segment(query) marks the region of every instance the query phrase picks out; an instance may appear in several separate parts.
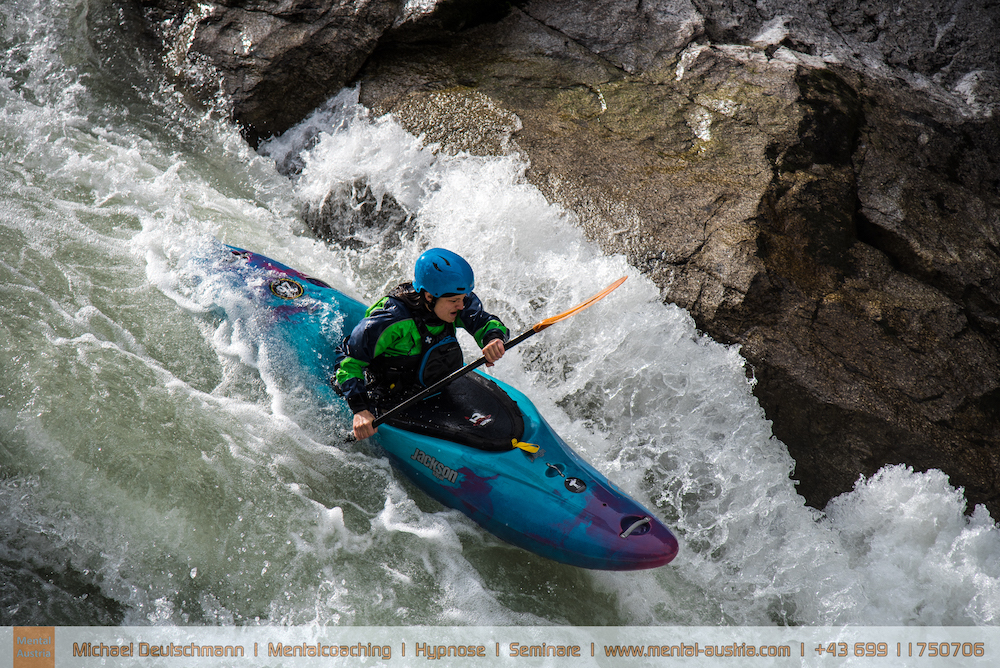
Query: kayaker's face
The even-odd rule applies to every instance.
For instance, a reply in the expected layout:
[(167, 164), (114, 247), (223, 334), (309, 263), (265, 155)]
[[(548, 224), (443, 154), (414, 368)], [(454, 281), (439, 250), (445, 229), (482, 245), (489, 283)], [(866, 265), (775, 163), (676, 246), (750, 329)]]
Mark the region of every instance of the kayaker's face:
[(433, 310), (434, 314), (442, 321), (450, 323), (454, 322), (464, 306), (465, 295), (455, 295), (457, 296), (443, 297), (439, 298), (434, 305)]

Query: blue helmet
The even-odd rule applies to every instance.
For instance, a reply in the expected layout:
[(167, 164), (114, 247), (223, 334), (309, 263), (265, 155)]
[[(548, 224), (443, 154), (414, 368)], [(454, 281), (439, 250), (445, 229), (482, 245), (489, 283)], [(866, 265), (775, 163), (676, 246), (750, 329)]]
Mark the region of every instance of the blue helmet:
[(467, 261), (454, 252), (440, 248), (433, 248), (426, 251), (416, 260), (414, 273), (415, 277), (413, 284), (415, 289), (420, 292), (426, 291), (436, 298), (448, 295), (466, 294), (474, 290), (474, 273)]

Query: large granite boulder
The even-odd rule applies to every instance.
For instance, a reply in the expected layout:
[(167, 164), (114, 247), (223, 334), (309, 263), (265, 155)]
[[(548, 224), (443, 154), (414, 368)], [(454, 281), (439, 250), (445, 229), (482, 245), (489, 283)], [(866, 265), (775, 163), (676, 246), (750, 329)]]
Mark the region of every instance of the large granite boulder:
[[(373, 19), (350, 36), (289, 40), (300, 56), (318, 47), (329, 63), (328, 44), (342, 41), (354, 50), (317, 99), (350, 80), (360, 83), (362, 102), (448, 150), (495, 154), (517, 151), (530, 160), (529, 179), (551, 199), (576, 212), (588, 235), (609, 252), (622, 253), (661, 287), (663, 298), (689, 309), (700, 328), (722, 342), (739, 343), (757, 381), (754, 392), (795, 459), (800, 492), (817, 508), (889, 462), (943, 470), (976, 502), (1000, 514), (1000, 284), (1000, 126), (997, 121), (996, 8), (968, 2), (944, 11), (929, 1), (912, 3), (901, 14), (893, 3), (787, 2), (777, 12), (760, 3), (713, 0), (672, 0), (635, 4), (616, 1), (533, 0), (500, 12), (496, 3), (407, 3), (403, 8), (357, 2)], [(233, 100), (279, 97), (235, 106), (235, 117), (258, 138), (288, 127), (309, 105), (279, 111), (281, 91), (324, 86), (318, 79), (273, 80), (267, 69), (244, 70), (226, 49), (238, 47), (242, 14), (212, 13), (214, 23), (192, 17), (191, 9), (172, 22), (191, 54), (201, 54), (222, 72)], [(322, 209), (307, 216), (318, 231), (325, 230)], [(284, 62), (277, 52), (260, 63)], [(291, 79), (295, 68), (272, 70)]]

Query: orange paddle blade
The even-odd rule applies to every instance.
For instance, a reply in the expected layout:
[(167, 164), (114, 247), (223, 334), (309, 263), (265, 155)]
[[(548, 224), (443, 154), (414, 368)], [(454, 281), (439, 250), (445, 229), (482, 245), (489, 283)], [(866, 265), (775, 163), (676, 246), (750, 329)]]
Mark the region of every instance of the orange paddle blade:
[(552, 325), (581, 311), (603, 298), (622, 284), (627, 278), (627, 276), (623, 276), (597, 294), (578, 305), (564, 312), (546, 319), (534, 325), (532, 328), (534, 332), (538, 332)]

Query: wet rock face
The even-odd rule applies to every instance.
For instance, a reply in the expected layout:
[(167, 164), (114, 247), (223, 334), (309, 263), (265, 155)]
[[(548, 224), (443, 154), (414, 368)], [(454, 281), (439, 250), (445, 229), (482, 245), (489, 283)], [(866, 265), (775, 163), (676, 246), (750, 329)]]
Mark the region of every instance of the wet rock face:
[(383, 33), (400, 14), (403, 0), (223, 0), (219, 2), (186, 3), (181, 0), (142, 0), (147, 18), (166, 44), (168, 64), (192, 86), (202, 99), (212, 99), (220, 89), (225, 104), (251, 144), (282, 133), (317, 108), (356, 73)]
[(399, 244), (401, 238), (412, 238), (414, 231), (413, 215), (407, 211), (388, 193), (378, 197), (366, 182), (356, 181), (329, 193), (321, 202), (307, 204), (302, 213), (303, 220), (318, 238), (329, 244), (347, 248), (364, 248), (376, 245), (391, 247)]
[[(953, 484), (965, 486), (971, 502), (986, 502), (996, 511), (997, 396), (1000, 342), (993, 322), (1000, 309), (996, 299), (996, 247), (998, 199), (988, 177), (997, 132), (960, 119), (929, 129), (928, 118), (947, 119), (946, 111), (927, 108), (918, 96), (864, 88), (855, 105), (827, 110), (824, 124), (853, 128), (854, 149), (846, 154), (798, 145), (789, 149), (799, 167), (786, 171), (780, 154), (777, 176), (764, 199), (760, 253), (769, 271), (749, 294), (729, 329), (758, 373), (757, 395), (797, 462), (796, 472), (809, 499), (818, 503), (844, 489), (858, 473), (868, 475), (883, 462), (904, 462), (918, 468), (941, 468), (951, 475)], [(949, 142), (937, 133), (977, 135), (984, 149), (975, 149), (972, 141)], [(950, 156), (964, 165), (962, 177), (941, 173)], [(821, 187), (813, 187), (812, 174), (822, 173)], [(732, 331), (737, 323), (745, 325), (743, 333)]]
[[(162, 13), (185, 52), (214, 62), (250, 139), (288, 127), (348, 79), (360, 83), (362, 103), (450, 150), (489, 154), (519, 152), (531, 161), (527, 176), (548, 198), (575, 212), (588, 235), (610, 253), (622, 253), (661, 288), (663, 298), (689, 309), (701, 329), (723, 342), (739, 344), (757, 381), (755, 394), (795, 459), (800, 492), (817, 508), (889, 462), (943, 470), (976, 502), (1000, 516), (1000, 136), (995, 35), (1000, 28), (1000, 6), (971, 3), (944, 9), (929, 1), (910, 3), (902, 14), (895, 3), (742, 2), (726, 0), (664, 0), (636, 5), (614, 1), (534, 0), (501, 7), (502, 3), (315, 2), (216, 6), (201, 19), (184, 10)], [(406, 211), (376, 207), (361, 221), (319, 204), (305, 213), (318, 235), (342, 243), (367, 243), (385, 228), (398, 235), (408, 224)], [(365, 184), (353, 184), (360, 213), (365, 211)], [(290, 65), (304, 60), (327, 64), (325, 71)]]

